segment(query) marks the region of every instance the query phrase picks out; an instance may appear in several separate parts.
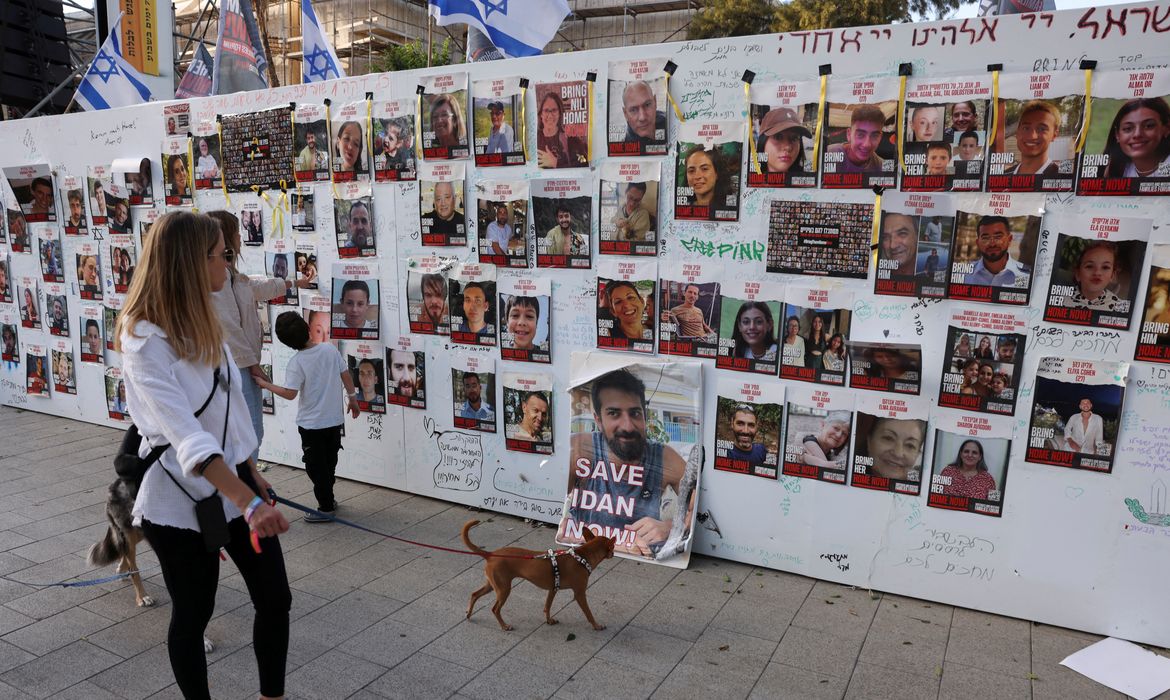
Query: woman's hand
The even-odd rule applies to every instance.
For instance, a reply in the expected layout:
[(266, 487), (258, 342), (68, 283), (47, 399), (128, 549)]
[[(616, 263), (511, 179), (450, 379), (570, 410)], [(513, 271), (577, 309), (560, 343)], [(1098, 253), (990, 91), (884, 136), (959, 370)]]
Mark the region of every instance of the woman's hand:
[(551, 150), (551, 149), (538, 149), (538, 166), (541, 168), (555, 168), (557, 164), (557, 157)]
[(273, 506), (264, 503), (257, 507), (248, 522), (249, 528), (261, 538), (273, 537), (288, 531), (289, 523), (282, 513)]

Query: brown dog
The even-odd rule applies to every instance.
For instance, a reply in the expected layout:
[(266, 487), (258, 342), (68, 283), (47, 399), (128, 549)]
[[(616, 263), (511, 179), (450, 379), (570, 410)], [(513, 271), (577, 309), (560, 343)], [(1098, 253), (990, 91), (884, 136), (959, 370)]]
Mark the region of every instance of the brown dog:
[[(550, 612), (554, 598), (559, 588), (572, 589), (575, 599), (595, 631), (605, 629), (595, 619), (585, 599), (589, 573), (603, 561), (613, 557), (615, 542), (613, 538), (598, 536), (586, 528), (582, 530), (585, 543), (574, 550), (577, 556), (588, 562), (588, 569), (568, 553), (558, 554), (556, 560), (561, 586), (556, 586), (553, 566), (545, 553), (516, 547), (507, 547), (489, 552), (470, 542), (469, 531), (481, 521), (471, 520), (462, 527), (462, 540), (467, 547), (485, 558), (485, 573), (488, 583), (471, 594), (466, 617), (470, 619), (477, 599), (494, 590), (496, 598), (492, 611), (503, 630), (509, 631), (514, 628), (503, 621), (500, 612), (510, 593), (513, 579), (520, 577), (549, 592), (544, 607), (547, 625), (558, 624)], [(538, 556), (542, 558), (525, 558), (529, 556)]]

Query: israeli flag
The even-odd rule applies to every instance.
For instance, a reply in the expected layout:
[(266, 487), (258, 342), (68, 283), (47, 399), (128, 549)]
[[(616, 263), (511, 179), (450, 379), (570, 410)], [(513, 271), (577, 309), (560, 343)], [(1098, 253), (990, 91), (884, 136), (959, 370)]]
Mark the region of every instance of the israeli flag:
[(438, 25), (465, 24), (472, 26), (484, 33), (505, 56), (512, 57), (539, 55), (556, 33), (565, 17), (571, 12), (565, 0), (429, 0), (429, 12)]
[(303, 83), (308, 83), (346, 77), (334, 50), (325, 37), (309, 0), (301, 0), (302, 15)]
[(144, 83), (141, 75), (123, 58), (120, 48), (120, 26), (121, 14), (111, 25), (112, 29), (106, 41), (98, 51), (76, 91), (75, 99), (82, 108), (89, 111), (123, 107), (144, 103), (152, 99), (151, 91)]

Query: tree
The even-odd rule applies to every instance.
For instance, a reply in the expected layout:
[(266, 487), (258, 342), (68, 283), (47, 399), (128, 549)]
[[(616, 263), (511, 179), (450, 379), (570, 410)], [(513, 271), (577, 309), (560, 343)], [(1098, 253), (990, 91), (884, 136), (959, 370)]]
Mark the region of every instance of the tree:
[(775, 32), (801, 31), (853, 26), (879, 25), (923, 19), (945, 19), (963, 4), (971, 4), (977, 0), (854, 0), (840, 3), (835, 0), (789, 0), (785, 2), (770, 0), (709, 0), (691, 21), (687, 38), (697, 39), (752, 35)]
[(746, 36), (772, 32), (771, 26), (775, 20), (776, 6), (771, 0), (709, 0), (693, 18), (688, 29), (688, 39), (703, 39), (723, 37)]
[[(371, 65), (371, 72), (389, 72), (427, 67), (427, 55), (420, 39), (403, 45), (394, 45), (383, 50), (373, 61)], [(451, 61), (450, 38), (445, 38), (440, 46), (432, 47), (431, 62), (432, 66), (448, 65)]]

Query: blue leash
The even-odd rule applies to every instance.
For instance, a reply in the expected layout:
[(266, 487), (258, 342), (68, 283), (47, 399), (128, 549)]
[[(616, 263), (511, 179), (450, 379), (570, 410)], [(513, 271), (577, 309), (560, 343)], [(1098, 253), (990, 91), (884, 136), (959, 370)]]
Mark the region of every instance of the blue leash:
[(125, 572), (111, 576), (95, 579), (75, 581), (66, 581), (47, 583), (38, 583), (21, 581), (5, 576), (0, 576), (0, 579), (36, 588), (49, 588), (53, 587), (72, 588), (84, 587), (113, 582), (127, 578), (136, 573), (140, 573), (137, 571)]

